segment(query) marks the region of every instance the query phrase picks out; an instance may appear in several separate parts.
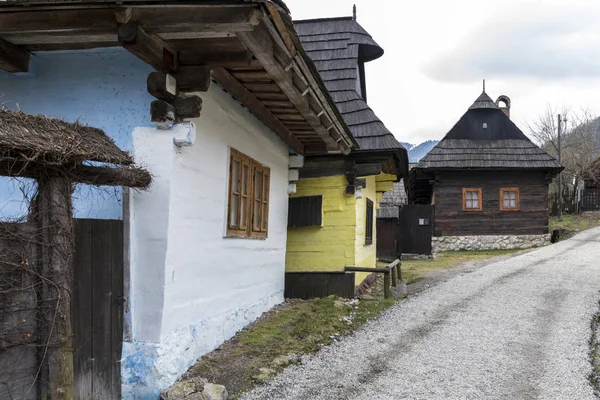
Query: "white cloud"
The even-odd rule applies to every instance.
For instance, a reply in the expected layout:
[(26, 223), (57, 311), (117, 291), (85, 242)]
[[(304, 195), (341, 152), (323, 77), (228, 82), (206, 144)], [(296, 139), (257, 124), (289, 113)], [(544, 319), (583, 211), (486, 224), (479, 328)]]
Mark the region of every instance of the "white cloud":
[(470, 33), (454, 49), (437, 56), (423, 67), (425, 74), (431, 78), (442, 81), (468, 81), (485, 76), (499, 78), (524, 78), (540, 80), (587, 79), (600, 79), (600, 26), (600, 5), (591, 4), (575, 6), (571, 5), (541, 5), (537, 3), (510, 7), (500, 14), (490, 17), (486, 22)]

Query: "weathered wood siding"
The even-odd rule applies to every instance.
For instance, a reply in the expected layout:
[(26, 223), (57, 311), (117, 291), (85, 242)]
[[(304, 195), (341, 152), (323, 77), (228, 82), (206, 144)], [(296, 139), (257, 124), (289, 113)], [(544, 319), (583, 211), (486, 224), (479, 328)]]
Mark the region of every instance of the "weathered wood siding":
[(331, 295), (335, 295), (344, 298), (354, 298), (355, 277), (355, 273), (347, 273), (343, 272), (289, 272), (285, 274), (285, 298), (298, 298), (305, 299), (325, 297)]
[[(438, 183), (434, 189), (435, 201), (435, 236), (466, 235), (523, 235), (548, 233), (548, 184), (542, 172), (514, 171), (480, 171), (466, 172), (442, 172), (437, 177)], [(518, 187), (520, 191), (520, 211), (500, 211), (500, 187)], [(464, 212), (462, 205), (462, 188), (482, 188), (482, 204), (483, 208), (481, 212)]]

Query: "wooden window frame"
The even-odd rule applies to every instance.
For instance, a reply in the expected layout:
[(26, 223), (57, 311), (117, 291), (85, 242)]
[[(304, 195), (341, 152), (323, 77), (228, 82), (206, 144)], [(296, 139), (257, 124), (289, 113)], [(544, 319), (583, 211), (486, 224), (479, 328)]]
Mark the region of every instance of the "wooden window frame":
[[(502, 187), (504, 188), (500, 188), (500, 210), (502, 211), (506, 211), (511, 212), (520, 211), (520, 191), (519, 187)], [(516, 207), (514, 208), (508, 208), (504, 207), (504, 193), (507, 192), (516, 192)]]
[[(482, 189), (480, 188), (463, 188), (462, 191), (462, 205), (463, 211), (468, 212), (481, 212), (482, 210)], [(467, 203), (467, 193), (470, 192), (477, 192), (478, 194), (478, 207), (476, 208), (468, 208), (466, 207)]]
[[(268, 222), (270, 191), (270, 168), (266, 167), (250, 157), (230, 147), (229, 164), (228, 195), (227, 204), (227, 224), (226, 237), (237, 238), (250, 238), (265, 239), (268, 235)], [(238, 221), (237, 225), (232, 224), (232, 208), (234, 196), (238, 196), (237, 208), (237, 213)], [(238, 193), (235, 192), (233, 183), (234, 175), (234, 167), (235, 163), (239, 163), (238, 183), (237, 185)], [(255, 222), (255, 203), (259, 202), (258, 213), (258, 226)], [(257, 172), (260, 176), (259, 189), (260, 193), (256, 193), (256, 180)], [(246, 190), (244, 193), (243, 187), (244, 167), (247, 167), (245, 184)], [(243, 199), (245, 199), (245, 206), (242, 214), (242, 207)]]
[[(373, 241), (373, 235), (374, 215), (375, 211), (374, 208), (374, 204), (372, 200), (366, 198), (365, 205), (365, 245), (372, 245)], [(370, 213), (368, 212), (370, 208)]]

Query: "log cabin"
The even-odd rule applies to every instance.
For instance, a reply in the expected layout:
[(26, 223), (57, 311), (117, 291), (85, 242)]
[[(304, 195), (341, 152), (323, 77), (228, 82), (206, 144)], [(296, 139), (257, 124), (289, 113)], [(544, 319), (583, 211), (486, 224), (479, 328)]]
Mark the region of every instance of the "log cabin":
[(419, 204), (433, 204), (435, 213), (433, 245), (434, 251), (461, 250), (474, 250), (533, 247), (549, 243), (548, 224), (548, 192), (550, 182), (563, 168), (554, 158), (531, 141), (510, 119), (510, 98), (501, 95), (495, 103), (484, 90), (467, 111), (437, 145), (411, 170), (409, 183), (410, 187), (411, 202)]
[[(353, 16), (349, 17), (296, 21), (294, 23), (304, 47), (316, 66), (359, 147), (344, 155), (307, 156), (300, 171), (295, 193), (290, 196), (290, 211), (285, 272), (336, 271), (344, 272), (344, 266), (376, 267), (376, 225), (375, 210), (384, 192), (392, 190), (392, 183), (406, 176), (408, 171), (407, 151), (396, 139), (367, 103), (367, 89), (364, 64), (377, 59), (383, 55), (383, 50), (358, 22), (355, 11)], [(368, 274), (358, 273), (355, 277), (355, 284), (359, 285)]]
[[(289, 192), (303, 156), (345, 155), (358, 146), (313, 61), (304, 50), (285, 4), (281, 1), (251, 0), (143, 1), (10, 0), (0, 3), (0, 97), (4, 107), (97, 126), (152, 173), (153, 185), (145, 192), (94, 190), (76, 191), (73, 217), (96, 221), (111, 221), (118, 233), (86, 236), (86, 243), (98, 256), (85, 284), (75, 284), (91, 294), (93, 301), (77, 304), (89, 318), (92, 335), (73, 338), (86, 345), (75, 348), (75, 399), (158, 399), (160, 391), (175, 382), (201, 356), (211, 351), (270, 308), (283, 301)], [(18, 188), (0, 180), (1, 208), (3, 218), (20, 218), (28, 207)], [(35, 385), (26, 384), (7, 394), (0, 370), (0, 398), (36, 398)], [(122, 283), (123, 297), (104, 285), (103, 281)], [(99, 262), (110, 252), (110, 266)], [(112, 236), (117, 243), (105, 243)]]

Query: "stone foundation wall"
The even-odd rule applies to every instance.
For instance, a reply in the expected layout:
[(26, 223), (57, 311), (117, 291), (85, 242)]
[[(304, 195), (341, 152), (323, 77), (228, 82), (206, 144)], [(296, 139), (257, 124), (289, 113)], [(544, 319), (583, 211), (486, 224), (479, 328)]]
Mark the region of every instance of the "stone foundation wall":
[(449, 251), (468, 250), (486, 250), (509, 249), (521, 249), (544, 246), (550, 244), (551, 234), (545, 234), (543, 235), (501, 235), (479, 236), (450, 236), (432, 237), (432, 243), (433, 253)]

